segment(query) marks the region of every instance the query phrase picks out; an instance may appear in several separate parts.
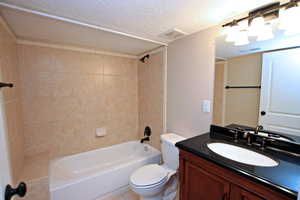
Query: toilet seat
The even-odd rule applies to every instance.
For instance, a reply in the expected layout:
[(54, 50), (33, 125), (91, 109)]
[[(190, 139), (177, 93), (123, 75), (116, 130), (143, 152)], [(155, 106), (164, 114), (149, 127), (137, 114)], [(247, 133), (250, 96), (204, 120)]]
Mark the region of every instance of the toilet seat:
[(157, 164), (149, 164), (151, 165), (147, 165), (140, 168), (133, 173), (130, 178), (130, 184), (135, 187), (140, 188), (148, 188), (157, 186), (165, 183), (168, 179), (169, 171), (162, 167)]
[(131, 183), (130, 182), (131, 187), (143, 189), (149, 189), (157, 187), (163, 185), (167, 182), (168, 179), (166, 179), (158, 183), (144, 186), (136, 185), (135, 185)]

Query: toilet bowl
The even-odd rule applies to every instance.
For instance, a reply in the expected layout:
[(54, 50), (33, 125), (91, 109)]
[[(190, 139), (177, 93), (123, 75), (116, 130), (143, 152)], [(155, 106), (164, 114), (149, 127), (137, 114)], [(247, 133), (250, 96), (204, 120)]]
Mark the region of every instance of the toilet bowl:
[[(178, 157), (178, 150), (175, 146), (176, 142), (186, 139), (182, 137), (174, 134), (165, 134), (161, 136), (162, 152), (164, 164), (160, 165), (156, 164), (152, 164), (144, 166), (138, 169), (131, 175), (130, 180), (130, 186), (133, 191), (139, 195), (141, 200), (160, 200), (164, 198), (166, 189), (169, 187), (170, 188), (170, 179), (176, 174), (179, 164)], [(171, 190), (169, 188), (169, 197), (172, 192), (174, 193), (174, 197), (176, 196), (177, 180), (172, 182), (175, 189)]]
[(169, 169), (165, 166), (163, 164), (162, 166), (155, 164), (151, 164), (153, 165), (147, 165), (143, 167), (140, 168), (131, 175), (130, 180), (130, 185), (132, 190), (136, 193), (140, 195), (142, 200), (157, 200), (162, 199), (162, 195), (166, 185), (171, 177), (176, 173), (176, 171)]

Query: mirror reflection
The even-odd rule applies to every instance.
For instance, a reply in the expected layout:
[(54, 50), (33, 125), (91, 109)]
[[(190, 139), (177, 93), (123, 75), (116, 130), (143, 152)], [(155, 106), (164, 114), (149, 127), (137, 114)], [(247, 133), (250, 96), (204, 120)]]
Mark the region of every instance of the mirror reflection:
[(243, 31), (247, 31), (247, 38), (242, 42), (238, 36), (234, 39), (229, 40), (229, 33), (220, 35), (216, 38), (216, 55), (214, 93), (214, 104), (213, 123), (217, 125), (226, 126), (232, 124), (236, 124), (254, 127), (261, 125), (263, 129), (287, 134), (300, 136), (300, 37), (300, 33), (291, 34), (285, 30), (280, 28), (280, 22), (278, 18), (272, 19), (265, 18), (262, 24), (271, 29), (272, 36), (263, 38), (262, 36), (251, 34), (251, 24), (247, 24)]

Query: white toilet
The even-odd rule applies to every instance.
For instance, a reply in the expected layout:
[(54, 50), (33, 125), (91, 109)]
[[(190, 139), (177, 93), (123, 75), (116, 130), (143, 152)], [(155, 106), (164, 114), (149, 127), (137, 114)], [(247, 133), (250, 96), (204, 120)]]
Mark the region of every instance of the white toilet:
[(155, 164), (146, 165), (138, 169), (131, 175), (130, 180), (130, 185), (132, 190), (136, 193), (140, 195), (140, 200), (159, 200), (166, 199), (170, 200), (175, 198), (177, 186), (177, 181), (176, 173), (179, 166), (179, 155), (177, 147), (174, 147), (176, 143), (185, 139), (184, 137), (179, 136), (175, 134), (170, 133), (161, 135), (161, 146), (163, 162), (165, 162), (161, 165)]

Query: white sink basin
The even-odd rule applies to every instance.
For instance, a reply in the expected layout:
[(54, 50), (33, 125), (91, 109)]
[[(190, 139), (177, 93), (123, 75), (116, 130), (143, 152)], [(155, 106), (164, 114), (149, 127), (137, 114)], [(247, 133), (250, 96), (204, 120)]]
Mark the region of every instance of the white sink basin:
[(211, 143), (207, 144), (208, 148), (212, 151), (226, 158), (242, 163), (250, 165), (266, 167), (273, 167), (278, 165), (279, 163), (271, 158), (262, 154), (237, 146), (224, 143), (219, 143), (215, 142), (217, 143)]

